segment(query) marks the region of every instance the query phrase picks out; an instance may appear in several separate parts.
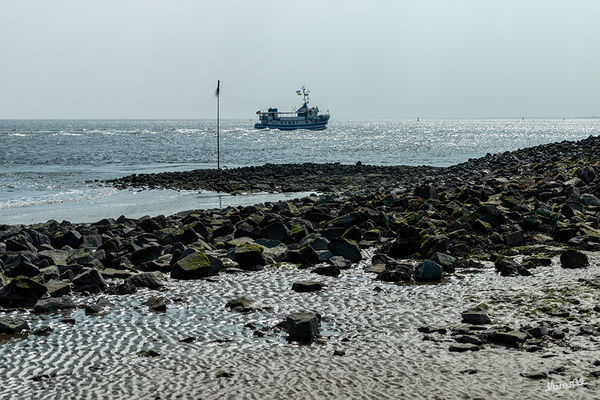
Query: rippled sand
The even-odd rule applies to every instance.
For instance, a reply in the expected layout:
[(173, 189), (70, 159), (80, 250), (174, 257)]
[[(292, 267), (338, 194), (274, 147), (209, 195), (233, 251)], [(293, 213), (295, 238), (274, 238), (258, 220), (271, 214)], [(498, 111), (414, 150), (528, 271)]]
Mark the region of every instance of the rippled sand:
[[(14, 338), (0, 345), (0, 399), (64, 399), (133, 398), (153, 399), (190, 398), (204, 399), (359, 398), (375, 399), (394, 398), (470, 399), (513, 398), (600, 398), (599, 381), (588, 381), (586, 386), (552, 392), (546, 391), (548, 380), (537, 381), (521, 377), (520, 373), (566, 366), (566, 374), (548, 376), (558, 383), (589, 375), (593, 361), (600, 358), (600, 344), (592, 337), (575, 337), (579, 352), (552, 345), (543, 351), (531, 353), (514, 349), (486, 346), (480, 352), (450, 353), (451, 336), (437, 335), (438, 341), (425, 340), (417, 328), (424, 325), (454, 326), (460, 323), (460, 312), (469, 306), (508, 296), (534, 298), (550, 288), (577, 287), (579, 278), (599, 278), (600, 261), (592, 257), (592, 266), (584, 270), (564, 270), (557, 265), (534, 270), (534, 277), (501, 277), (490, 269), (474, 274), (453, 277), (441, 284), (401, 286), (376, 281), (359, 267), (346, 271), (338, 278), (323, 277), (291, 267), (268, 267), (259, 272), (231, 275), (222, 274), (213, 281), (170, 282), (166, 291), (160, 292), (143, 290), (132, 296), (104, 296), (114, 304), (104, 315), (88, 316), (80, 309), (68, 314), (76, 320), (75, 325), (58, 321), (66, 315), (24, 315), (32, 328), (48, 325), (54, 329), (49, 335)], [(307, 346), (287, 344), (284, 332), (271, 328), (295, 310), (314, 310), (322, 315), (321, 327), (325, 341)], [(509, 304), (491, 309), (489, 313), (493, 320), (517, 327), (533, 322), (520, 309)], [(224, 306), (227, 301), (240, 295), (255, 298), (262, 310), (245, 314), (228, 311)], [(296, 293), (290, 289), (294, 281), (308, 278), (327, 282), (328, 288), (318, 293)], [(140, 303), (157, 294), (171, 299), (166, 313), (151, 313)], [(580, 296), (583, 303), (599, 304), (599, 291)], [(140, 357), (136, 352), (150, 349), (158, 351), (159, 357)], [(243, 326), (250, 322), (258, 329), (265, 327), (263, 338)], [(192, 335), (198, 339), (192, 344), (179, 341)], [(95, 302), (97, 298), (78, 298), (80, 302)], [(231, 373), (232, 377), (219, 377), (219, 372)], [(333, 356), (335, 350), (342, 350), (346, 355)], [(48, 375), (37, 382), (29, 378)]]

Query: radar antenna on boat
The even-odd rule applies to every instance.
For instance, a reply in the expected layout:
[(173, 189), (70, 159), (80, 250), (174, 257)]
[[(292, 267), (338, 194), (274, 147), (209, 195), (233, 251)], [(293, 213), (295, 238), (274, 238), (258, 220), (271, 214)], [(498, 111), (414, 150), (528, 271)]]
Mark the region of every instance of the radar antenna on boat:
[(295, 92), (299, 95), (303, 96), (303, 99), (304, 105), (308, 105), (310, 101), (309, 98), (310, 91), (304, 87), (303, 85), (302, 90), (298, 90)]

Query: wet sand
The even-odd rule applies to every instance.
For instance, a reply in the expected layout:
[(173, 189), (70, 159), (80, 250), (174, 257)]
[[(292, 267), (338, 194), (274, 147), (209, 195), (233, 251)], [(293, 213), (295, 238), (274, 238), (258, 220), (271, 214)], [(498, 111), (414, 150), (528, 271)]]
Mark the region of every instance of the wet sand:
[[(166, 313), (151, 313), (141, 303), (158, 292), (145, 289), (128, 297), (100, 295), (115, 304), (103, 315), (86, 317), (82, 309), (69, 314), (76, 322), (72, 325), (59, 322), (63, 315), (32, 318), (32, 328), (46, 324), (55, 329), (47, 336), (30, 336), (25, 339), (13, 339), (0, 347), (1, 398), (11, 399), (22, 398), (132, 398), (155, 399), (188, 398), (218, 399), (227, 398), (274, 399), (283, 398), (436, 398), (443, 399), (549, 398), (594, 399), (600, 389), (598, 381), (588, 381), (585, 386), (551, 392), (547, 391), (547, 381), (567, 382), (575, 378), (588, 376), (592, 364), (600, 355), (600, 345), (594, 336), (576, 336), (565, 346), (551, 345), (538, 353), (498, 346), (489, 346), (477, 352), (452, 353), (447, 350), (453, 341), (448, 334), (429, 335), (434, 340), (426, 340), (416, 328), (427, 325), (454, 327), (460, 325), (460, 312), (472, 305), (490, 303), (489, 315), (495, 322), (517, 327), (529, 324), (535, 319), (524, 315), (533, 301), (566, 288), (573, 291), (573, 296), (588, 305), (597, 304), (600, 290), (577, 292), (579, 278), (599, 277), (600, 261), (596, 256), (588, 270), (567, 271), (556, 265), (537, 269), (532, 277), (500, 277), (490, 266), (480, 272), (454, 276), (441, 284), (397, 286), (376, 281), (359, 266), (346, 271), (338, 278), (322, 277), (290, 266), (268, 267), (258, 272), (219, 276), (213, 281), (170, 282), (161, 294), (170, 299)], [(305, 346), (287, 344), (285, 332), (272, 328), (293, 310), (315, 310), (322, 314), (323, 342)], [(329, 286), (319, 293), (297, 293), (290, 290), (292, 282), (308, 276), (326, 282)], [(261, 310), (248, 313), (226, 311), (225, 302), (241, 295), (253, 297)], [(563, 366), (566, 371), (549, 375), (547, 380), (532, 380), (519, 375), (524, 372), (552, 370)], [(135, 353), (153, 348), (160, 356), (145, 358)], [(256, 337), (251, 329), (243, 327), (250, 322), (265, 335)], [(186, 337), (196, 337), (193, 343), (178, 342)], [(515, 306), (515, 297), (525, 301), (521, 306)], [(38, 375), (48, 375), (39, 381), (30, 380)], [(218, 377), (220, 372), (230, 373), (232, 377)], [(333, 356), (335, 350), (344, 351), (345, 355)], [(98, 295), (86, 300), (93, 304)]]

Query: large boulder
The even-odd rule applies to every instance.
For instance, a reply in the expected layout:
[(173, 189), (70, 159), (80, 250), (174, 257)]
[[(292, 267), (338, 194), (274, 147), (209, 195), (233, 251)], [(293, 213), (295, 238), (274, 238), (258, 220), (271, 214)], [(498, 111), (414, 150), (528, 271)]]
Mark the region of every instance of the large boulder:
[(587, 255), (575, 249), (565, 249), (561, 254), (560, 259), (561, 267), (570, 269), (575, 268), (584, 268), (589, 265), (589, 261)]
[(87, 291), (91, 293), (98, 293), (106, 288), (106, 283), (104, 279), (99, 271), (95, 269), (87, 269), (73, 279), (74, 290), (78, 292)]
[(0, 289), (0, 305), (6, 307), (32, 306), (46, 293), (47, 289), (43, 284), (23, 276), (17, 276), (10, 281), (10, 283)]
[(38, 257), (42, 260), (47, 260), (52, 265), (67, 265), (67, 258), (69, 254), (66, 250), (53, 250), (47, 249), (49, 250), (43, 250), (38, 253)]
[(185, 280), (206, 278), (205, 277), (217, 275), (219, 271), (219, 267), (213, 263), (211, 261), (207, 255), (203, 252), (194, 252), (178, 260), (173, 266), (170, 276), (171, 278)]
[(73, 309), (77, 307), (74, 301), (70, 297), (65, 296), (57, 298), (47, 298), (38, 300), (33, 309), (34, 313), (48, 313), (55, 312), (63, 310)]
[(311, 343), (319, 334), (319, 326), (320, 322), (317, 314), (310, 312), (298, 312), (289, 314), (286, 319), (286, 328), (289, 336), (289, 340), (307, 343)]
[(474, 309), (472, 310), (468, 310), (462, 313), (462, 322), (468, 324), (474, 325), (478, 325), (491, 324), (491, 320), (486, 313), (479, 309)]
[(437, 199), (439, 198), (438, 193), (434, 186), (431, 184), (424, 183), (426, 184), (417, 185), (414, 190), (414, 195), (426, 199)]
[(143, 287), (151, 289), (158, 289), (162, 288), (165, 284), (165, 282), (163, 274), (159, 272), (144, 272), (130, 277), (126, 280), (136, 287)]
[(133, 264), (137, 266), (149, 261), (154, 260), (160, 257), (163, 249), (162, 246), (156, 245), (152, 245), (150, 246), (144, 247), (135, 251), (131, 254), (130, 259)]
[(443, 273), (443, 269), (440, 265), (435, 262), (431, 260), (426, 260), (418, 265), (414, 272), (414, 279), (418, 281), (440, 281)]
[(14, 277), (21, 275), (31, 278), (36, 276), (40, 274), (40, 269), (32, 263), (27, 261), (23, 261), (16, 266), (7, 271), (7, 276)]
[(82, 240), (82, 235), (78, 231), (74, 230), (69, 230), (54, 240), (54, 247), (59, 248), (66, 246), (73, 248), (78, 248)]
[(329, 245), (329, 249), (334, 255), (341, 256), (353, 262), (357, 262), (361, 260), (362, 256), (357, 242), (353, 240), (345, 238), (332, 239)]
[(418, 229), (411, 226), (401, 225), (398, 231), (398, 236), (391, 244), (387, 253), (391, 258), (404, 258), (412, 255), (418, 251), (421, 246), (422, 236)]
[(72, 286), (71, 284), (63, 281), (57, 280), (52, 280), (45, 283), (47, 290), (48, 295), (52, 297), (60, 297), (71, 292)]
[(586, 167), (578, 168), (576, 171), (576, 176), (580, 179), (587, 184), (589, 184), (594, 181), (595, 177), (596, 179), (596, 174), (593, 168), (589, 166), (584, 166)]
[(286, 240), (290, 235), (290, 231), (284, 223), (279, 221), (275, 221), (262, 229), (262, 233), (261, 233), (264, 238), (275, 240), (282, 241)]
[(444, 235), (433, 235), (425, 238), (422, 243), (419, 251), (423, 257), (429, 257), (437, 252), (445, 253), (449, 249), (450, 241), (448, 237)]
[(308, 245), (309, 246), (316, 251), (327, 250), (329, 244), (329, 240), (317, 234), (313, 233), (313, 234), (308, 235), (303, 238), (298, 242), (300, 246)]
[(239, 265), (243, 269), (247, 269), (254, 266), (266, 264), (263, 254), (263, 247), (256, 244), (246, 243), (236, 247), (234, 252), (235, 260)]
[(447, 254), (436, 252), (430, 259), (435, 262), (442, 267), (445, 273), (450, 272), (455, 272), (456, 258)]
[(29, 326), (27, 322), (21, 318), (10, 316), (0, 316), (0, 333), (7, 334), (17, 334), (24, 330), (29, 330)]
[(505, 219), (503, 214), (501, 210), (499, 210), (496, 206), (487, 204), (481, 206), (475, 211), (475, 215), (476, 219), (479, 219), (490, 224), (495, 227), (503, 223)]

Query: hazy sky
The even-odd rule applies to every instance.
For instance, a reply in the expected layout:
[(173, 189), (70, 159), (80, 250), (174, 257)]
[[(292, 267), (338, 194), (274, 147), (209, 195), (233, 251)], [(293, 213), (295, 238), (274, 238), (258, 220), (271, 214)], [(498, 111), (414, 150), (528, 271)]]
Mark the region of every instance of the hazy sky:
[(600, 116), (600, 1), (563, 0), (444, 0), (437, 1), (281, 0), (263, 1), (245, 0), (0, 0), (0, 118), (214, 118), (216, 80), (222, 80), (221, 117), (255, 119), (255, 111), (272, 105), (284, 109), (300, 105), (294, 91), (304, 85), (312, 90), (312, 103), (331, 112), (334, 119), (405, 118), (460, 118), (530, 116)]

